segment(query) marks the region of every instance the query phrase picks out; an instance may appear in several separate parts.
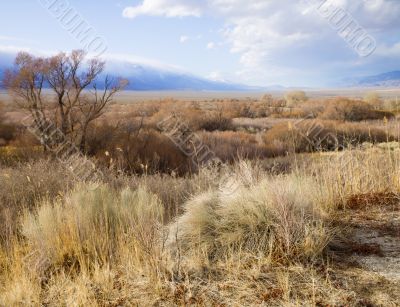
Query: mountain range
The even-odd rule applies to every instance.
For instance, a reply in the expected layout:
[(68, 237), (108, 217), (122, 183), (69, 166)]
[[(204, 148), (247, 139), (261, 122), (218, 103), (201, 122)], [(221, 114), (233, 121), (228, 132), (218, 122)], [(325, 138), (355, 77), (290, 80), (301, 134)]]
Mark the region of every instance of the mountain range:
[[(129, 84), (126, 90), (145, 91), (243, 91), (270, 90), (279, 89), (279, 86), (266, 87), (264, 88), (251, 86), (225, 81), (218, 81), (196, 76), (179, 69), (162, 65), (137, 62), (131, 60), (117, 59), (108, 59), (103, 77), (107, 74), (112, 77), (120, 77), (128, 80)], [(0, 52), (0, 89), (2, 84), (1, 80), (5, 70), (13, 66), (13, 60), (15, 55)]]
[[(121, 77), (126, 79), (130, 82), (126, 90), (143, 91), (242, 91), (283, 91), (293, 89), (277, 85), (261, 87), (250, 86), (222, 80), (213, 80), (197, 76), (177, 68), (159, 64), (149, 63), (144, 61), (120, 58), (112, 58), (107, 60), (107, 64), (105, 73), (113, 77)], [(376, 75), (350, 79), (344, 81), (342, 85), (348, 87), (400, 87), (400, 71), (393, 71)], [(15, 55), (10, 53), (0, 52), (0, 89), (2, 86), (2, 77), (6, 69), (12, 67)]]
[(399, 87), (400, 85), (400, 71), (391, 71), (393, 72), (389, 72), (371, 76), (361, 78), (357, 81), (356, 85), (363, 87)]
[(133, 63), (129, 61), (117, 60), (119, 61), (109, 60), (107, 65), (106, 72), (108, 75), (115, 76), (117, 75), (128, 80), (129, 84), (127, 89), (141, 91), (163, 91), (167, 90), (180, 91), (190, 90), (191, 91), (245, 91), (260, 90), (261, 88), (255, 87), (224, 81), (218, 81), (200, 77), (183, 71), (178, 69), (159, 67), (141, 63)]

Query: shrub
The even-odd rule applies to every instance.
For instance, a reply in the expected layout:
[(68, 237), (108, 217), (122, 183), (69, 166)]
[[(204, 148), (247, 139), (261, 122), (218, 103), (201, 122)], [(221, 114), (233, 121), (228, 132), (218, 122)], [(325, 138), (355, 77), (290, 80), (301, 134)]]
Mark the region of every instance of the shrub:
[(346, 147), (349, 145), (359, 145), (365, 142), (377, 143), (396, 140), (396, 137), (389, 134), (384, 130), (379, 128), (374, 128), (367, 124), (357, 123), (346, 123), (333, 121), (309, 120), (305, 120), (296, 124), (290, 122), (278, 124), (264, 134), (263, 137), (265, 144), (272, 144), (278, 149), (288, 152), (309, 152), (319, 150), (327, 151)]
[(245, 132), (224, 131), (226, 132), (207, 132), (199, 133), (199, 136), (203, 142), (217, 157), (223, 161), (230, 162), (239, 158), (252, 159), (270, 157), (276, 154), (273, 149), (263, 144), (261, 139), (256, 135)]
[(129, 243), (141, 256), (148, 255), (154, 255), (156, 246), (159, 242), (163, 211), (161, 203), (157, 197), (147, 191), (143, 186), (134, 191), (126, 189), (118, 193), (111, 190), (104, 185), (94, 189), (90, 186), (79, 186), (60, 201), (48, 202), (42, 202), (34, 213), (27, 212), (23, 218), (22, 227), (22, 233), (28, 242), (33, 252), (37, 255), (35, 261), (44, 265), (40, 269), (44, 271), (62, 266), (75, 265), (76, 270), (92, 269), (97, 265), (104, 265), (111, 262), (114, 257), (118, 257), (118, 249)]
[(15, 139), (16, 135), (16, 128), (15, 126), (11, 124), (7, 124), (3, 123), (0, 122), (0, 146), (4, 146), (9, 144), (10, 142), (11, 141)]
[(285, 99), (288, 107), (297, 107), (301, 104), (307, 101), (308, 99), (305, 92), (303, 91), (292, 91), (285, 94)]
[[(386, 202), (390, 204), (390, 200), (384, 198), (383, 195), (396, 195), (398, 202), (400, 187), (400, 160), (398, 151), (383, 150), (376, 148), (359, 150), (357, 149), (343, 151), (333, 155), (326, 155), (320, 156), (320, 159), (314, 159), (312, 163), (305, 162), (299, 171), (301, 174), (314, 176), (319, 185), (320, 192), (315, 194), (320, 195), (326, 200), (320, 202), (323, 207), (329, 210), (336, 210), (339, 208), (345, 208), (353, 201), (357, 199), (365, 199), (367, 195), (371, 196), (370, 201), (376, 206)], [(381, 195), (381, 199), (377, 203), (374, 199), (374, 195)]]
[(320, 100), (312, 99), (314, 100), (309, 100), (301, 105), (300, 107), (304, 113), (304, 117), (310, 118), (314, 118), (318, 117), (321, 113), (323, 113), (329, 103), (325, 100)]
[(22, 163), (34, 163), (41, 159), (46, 159), (48, 155), (43, 151), (43, 147), (39, 146), (32, 145), (28, 146), (21, 146), (22, 140), (18, 139), (15, 143), (19, 146), (13, 146), (11, 145), (3, 147), (0, 147), (0, 165), (7, 167), (17, 167)]
[(21, 210), (26, 209), (32, 209), (37, 201), (46, 198), (52, 199), (68, 191), (73, 185), (75, 180), (72, 175), (63, 165), (58, 162), (50, 160), (42, 160), (32, 163), (27, 163), (11, 168), (0, 168), (0, 222), (3, 226), (0, 230), (0, 242), (7, 242), (12, 234), (15, 232), (17, 226), (16, 219)]
[(365, 102), (356, 100), (352, 100), (344, 98), (341, 98), (333, 100), (327, 102), (327, 106), (324, 112), (320, 116), (321, 119), (339, 120), (346, 121), (355, 121), (372, 120), (385, 119), (383, 118), (391, 119), (395, 117), (393, 113), (374, 110), (371, 105)]
[(377, 92), (370, 92), (365, 95), (364, 100), (365, 102), (374, 107), (380, 109), (378, 108), (382, 108), (383, 104), (383, 102), (380, 96)]
[(88, 139), (88, 152), (91, 156), (95, 156), (101, 165), (130, 173), (135, 173), (140, 174), (144, 173), (148, 174), (160, 172), (169, 173), (173, 171), (179, 174), (184, 174), (192, 169), (192, 162), (167, 136), (160, 132), (150, 128), (143, 128), (138, 125), (127, 124), (116, 127), (103, 124), (93, 128)]
[(3, 103), (0, 100), (0, 146), (4, 146), (14, 139), (15, 139), (16, 133), (16, 126), (10, 123), (6, 123), (5, 116), (4, 117), (5, 112), (5, 108)]
[(214, 131), (224, 131), (231, 130), (232, 128), (232, 119), (227, 117), (220, 111), (218, 112), (209, 112), (203, 115), (202, 116), (202, 117), (197, 125), (197, 130)]
[(210, 260), (215, 261), (226, 258), (228, 254), (238, 252), (262, 255), (275, 262), (281, 263), (318, 257), (329, 241), (329, 236), (322, 221), (315, 212), (316, 207), (313, 198), (314, 187), (311, 182), (304, 181), (300, 182), (297, 178), (291, 176), (265, 180), (247, 187), (242, 186), (231, 195), (226, 196), (216, 192), (208, 192), (194, 198), (185, 204), (185, 212), (170, 230), (176, 234), (178, 247), (185, 253), (190, 256), (196, 253), (206, 255)]

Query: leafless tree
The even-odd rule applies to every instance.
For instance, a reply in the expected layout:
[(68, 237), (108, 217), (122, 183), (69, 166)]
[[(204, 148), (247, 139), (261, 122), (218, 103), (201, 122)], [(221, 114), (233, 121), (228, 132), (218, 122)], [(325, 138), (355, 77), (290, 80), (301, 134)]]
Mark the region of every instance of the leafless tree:
[[(91, 59), (86, 62), (86, 52), (76, 49), (69, 54), (63, 53), (47, 58), (36, 57), (24, 52), (17, 54), (14, 69), (6, 71), (4, 84), (19, 106), (30, 112), (38, 129), (43, 132), (48, 121), (52, 121), (61, 131), (63, 136), (76, 144), (83, 151), (85, 147), (88, 128), (92, 122), (102, 115), (107, 105), (111, 103), (116, 93), (120, 91), (126, 86), (127, 82), (123, 80), (112, 80), (106, 76), (103, 88), (99, 86), (99, 80), (104, 70), (105, 62), (98, 59)], [(45, 88), (49, 88), (52, 94), (44, 94)]]
[[(36, 58), (25, 52), (20, 52), (15, 59), (15, 66), (13, 70), (6, 70), (3, 83), (10, 93), (15, 99), (15, 101), (20, 108), (29, 111), (32, 117), (34, 124), (43, 137), (47, 119), (45, 100), (43, 93), (46, 70), (45, 59), (41, 58)], [(45, 143), (45, 138), (42, 138), (42, 143)]]
[(104, 83), (104, 89), (101, 91), (98, 90), (96, 84), (93, 85), (93, 90), (90, 94), (86, 95), (82, 95), (81, 99), (78, 99), (78, 105), (81, 115), (79, 118), (80, 130), (81, 134), (80, 136), (79, 147), (83, 152), (85, 148), (88, 128), (91, 122), (97, 119), (104, 113), (105, 107), (111, 103), (115, 94), (123, 89), (127, 84), (127, 80), (120, 80), (117, 82), (113, 81), (107, 76)]

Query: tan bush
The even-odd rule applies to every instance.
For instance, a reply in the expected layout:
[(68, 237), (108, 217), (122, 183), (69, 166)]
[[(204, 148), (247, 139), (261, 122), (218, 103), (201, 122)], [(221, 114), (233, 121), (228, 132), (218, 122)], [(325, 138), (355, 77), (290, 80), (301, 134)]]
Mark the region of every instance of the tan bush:
[(327, 106), (324, 112), (320, 116), (321, 119), (352, 121), (375, 120), (387, 118), (388, 119), (395, 118), (393, 113), (374, 110), (372, 106), (365, 102), (356, 100), (352, 100), (345, 98), (339, 98), (333, 100), (327, 101)]
[(144, 187), (139, 187), (135, 192), (127, 189), (117, 193), (104, 186), (96, 187), (88, 186), (80, 186), (66, 196), (62, 201), (48, 202), (42, 202), (36, 211), (32, 213), (28, 212), (24, 216), (22, 224), (22, 233), (36, 255), (37, 260), (42, 266), (38, 270), (47, 270), (75, 263), (75, 270), (91, 270), (97, 265), (104, 265), (119, 257), (118, 252), (120, 245), (131, 244), (132, 248), (137, 249), (138, 256), (154, 255), (156, 247), (159, 243), (163, 212), (162, 204), (156, 196), (148, 192)]
[(144, 173), (148, 174), (160, 172), (169, 173), (173, 171), (179, 174), (184, 174), (192, 169), (192, 163), (190, 158), (164, 134), (151, 128), (141, 128), (140, 124), (136, 125), (125, 124), (118, 127), (103, 124), (93, 128), (88, 139), (88, 152), (91, 156), (95, 156), (100, 164), (108, 168), (113, 168), (130, 173), (142, 174)]
[(366, 123), (346, 123), (335, 121), (306, 120), (296, 123), (282, 123), (275, 126), (264, 134), (263, 137), (265, 144), (272, 144), (281, 150), (288, 152), (310, 152), (318, 150), (326, 151), (344, 148), (350, 145), (359, 145), (365, 142), (376, 143), (396, 140), (396, 136), (393, 136), (383, 129), (379, 128), (373, 127)]
[(366, 94), (363, 100), (367, 103), (375, 108), (379, 109), (382, 108), (383, 104), (383, 101), (380, 96), (377, 92), (371, 92)]
[(300, 107), (304, 113), (304, 117), (311, 118), (315, 118), (319, 116), (325, 110), (328, 105), (328, 100), (314, 99), (313, 100), (309, 100), (301, 105)]
[[(400, 186), (399, 177), (400, 163), (398, 152), (387, 149), (375, 148), (367, 151), (345, 151), (331, 154), (299, 155), (304, 165), (292, 160), (296, 166), (292, 174), (272, 176), (264, 171), (264, 164), (243, 161), (221, 173), (219, 168), (203, 169), (196, 175), (186, 179), (158, 175), (136, 177), (120, 176), (94, 190), (90, 185), (81, 185), (72, 191), (40, 201), (33, 211), (25, 211), (20, 225), (18, 218), (13, 219), (19, 231), (10, 243), (12, 247), (8, 253), (0, 246), (0, 305), (10, 306), (51, 304), (59, 306), (79, 304), (93, 306), (116, 305), (184, 305), (189, 303), (204, 306), (219, 304), (236, 305), (317, 305), (355, 305), (360, 302), (358, 294), (369, 299), (370, 294), (346, 284), (342, 287), (342, 272), (337, 270), (336, 260), (343, 269), (342, 258), (326, 257), (324, 251), (332, 236), (328, 211), (343, 207), (355, 195), (387, 191), (397, 197)], [(164, 211), (161, 199), (175, 204), (184, 203), (184, 213), (170, 224), (162, 227)], [(238, 185), (222, 185), (214, 180), (214, 174), (227, 175), (237, 181)], [(380, 277), (375, 285), (377, 292), (382, 290)], [(192, 195), (187, 202), (188, 193)]]
[[(383, 150), (375, 148), (361, 150), (357, 149), (343, 151), (335, 154), (322, 156), (318, 159), (313, 159), (312, 163), (305, 163), (300, 168), (299, 172), (305, 175), (313, 175), (318, 182), (319, 192), (314, 195), (322, 197), (326, 201), (321, 201), (321, 205), (328, 210), (334, 211), (340, 208), (346, 208), (350, 200), (370, 195), (371, 204), (375, 206), (392, 201), (384, 198), (383, 195), (395, 195), (398, 203), (400, 187), (400, 160), (398, 151)], [(374, 199), (374, 195), (382, 196), (378, 203)]]
[(3, 226), (0, 230), (0, 242), (8, 244), (10, 238), (15, 232), (18, 225), (16, 222), (17, 217), (23, 209), (32, 209), (38, 201), (47, 198), (52, 199), (68, 191), (74, 184), (75, 180), (71, 172), (64, 166), (56, 161), (48, 160), (39, 160), (38, 162), (22, 164), (18, 166), (4, 168), (0, 168), (0, 222)]
[(305, 92), (303, 91), (292, 91), (285, 94), (285, 99), (288, 107), (297, 107), (308, 100), (308, 97), (307, 97)]
[(197, 125), (197, 130), (214, 131), (224, 131), (231, 130), (232, 128), (232, 118), (226, 117), (223, 113), (222, 111), (213, 111), (215, 112), (210, 112), (203, 114), (202, 113), (202, 117)]
[(0, 146), (4, 146), (8, 144), (11, 141), (15, 139), (16, 135), (16, 125), (14, 124), (8, 123), (6, 122), (5, 113), (5, 109), (4, 105), (0, 100)]
[(302, 259), (308, 259), (320, 256), (329, 241), (329, 236), (322, 221), (315, 212), (316, 204), (313, 200), (313, 194), (316, 189), (311, 182), (300, 181), (294, 176), (271, 179), (267, 179), (258, 183), (254, 183), (248, 187), (243, 186), (230, 195), (224, 195), (217, 192), (209, 192), (194, 198), (185, 205), (185, 212), (171, 229), (172, 233), (176, 233), (178, 247), (187, 255), (203, 254), (213, 261), (225, 259), (228, 254), (238, 251), (258, 254), (268, 258), (273, 262), (285, 263)]
[(277, 154), (272, 147), (263, 144), (261, 139), (256, 135), (245, 132), (224, 131), (226, 132), (207, 132), (199, 133), (199, 136), (205, 145), (219, 158), (223, 161), (233, 161), (239, 159), (237, 158), (251, 159), (271, 157)]

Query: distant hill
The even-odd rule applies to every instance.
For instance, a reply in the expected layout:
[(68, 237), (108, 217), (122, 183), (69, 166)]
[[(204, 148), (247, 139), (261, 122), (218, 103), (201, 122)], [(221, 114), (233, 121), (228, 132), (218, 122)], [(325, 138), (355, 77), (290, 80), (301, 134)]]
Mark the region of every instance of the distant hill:
[[(113, 77), (121, 77), (129, 80), (129, 85), (126, 90), (147, 91), (263, 91), (280, 89), (283, 87), (277, 86), (265, 87), (265, 88), (249, 86), (225, 81), (216, 81), (194, 75), (181, 70), (164, 66), (160, 66), (126, 60), (116, 60), (112, 59), (107, 61), (107, 65), (105, 73)], [(0, 53), (0, 88), (4, 70), (9, 67), (12, 67), (14, 55), (4, 53)]]
[(8, 53), (1, 53), (0, 51), (0, 89), (4, 88), (3, 87), (2, 85), (4, 73), (6, 69), (12, 66), (14, 60), (14, 56)]
[(242, 91), (257, 90), (258, 88), (244, 85), (221, 81), (215, 81), (193, 75), (189, 73), (179, 71), (170, 69), (156, 67), (143, 64), (120, 61), (121, 62), (108, 61), (108, 67), (106, 73), (113, 76), (120, 76), (129, 80), (129, 85), (127, 89), (131, 90), (150, 91), (156, 91), (171, 90), (178, 91), (182, 90), (199, 91)]
[(400, 71), (394, 71), (390, 72), (384, 73), (377, 75), (364, 77), (357, 80), (357, 84), (355, 84), (359, 86), (372, 87), (399, 87), (400, 85)]

